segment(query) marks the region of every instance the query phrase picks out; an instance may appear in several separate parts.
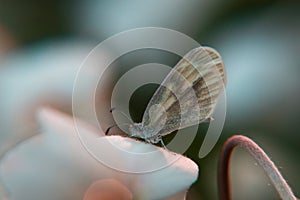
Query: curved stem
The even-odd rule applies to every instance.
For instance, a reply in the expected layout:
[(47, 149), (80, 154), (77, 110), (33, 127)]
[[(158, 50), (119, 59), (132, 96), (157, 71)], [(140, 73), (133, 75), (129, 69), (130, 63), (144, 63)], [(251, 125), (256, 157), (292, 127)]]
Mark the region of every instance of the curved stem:
[(244, 136), (240, 135), (236, 135), (228, 139), (223, 146), (221, 152), (219, 159), (218, 172), (218, 184), (219, 196), (221, 200), (230, 200), (231, 198), (230, 186), (229, 173), (229, 164), (232, 152), (233, 152), (234, 148), (238, 146), (243, 148), (247, 150), (257, 161), (263, 168), (269, 177), (279, 194), (282, 199), (287, 200), (295, 200), (297, 199), (293, 193), (291, 189), (279, 171), (276, 166), (262, 149), (254, 142), (250, 139)]

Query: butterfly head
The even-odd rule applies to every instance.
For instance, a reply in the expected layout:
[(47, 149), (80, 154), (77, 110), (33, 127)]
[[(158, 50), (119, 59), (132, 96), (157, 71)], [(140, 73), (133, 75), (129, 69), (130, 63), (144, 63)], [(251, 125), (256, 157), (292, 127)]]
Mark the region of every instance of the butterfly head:
[(161, 139), (161, 138), (157, 136), (157, 131), (153, 129), (143, 125), (142, 123), (135, 123), (130, 125), (129, 124), (129, 129), (130, 135), (131, 137), (135, 137), (143, 139), (148, 142), (151, 143), (158, 143)]
[(129, 124), (129, 128), (130, 136), (132, 137), (145, 138), (146, 136), (144, 132), (143, 124), (141, 123), (134, 123), (130, 125)]

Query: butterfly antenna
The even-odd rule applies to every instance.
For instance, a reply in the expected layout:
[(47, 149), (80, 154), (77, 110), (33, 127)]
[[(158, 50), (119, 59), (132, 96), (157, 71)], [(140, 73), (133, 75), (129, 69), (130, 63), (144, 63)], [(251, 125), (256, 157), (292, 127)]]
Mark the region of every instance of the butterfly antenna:
[(120, 110), (118, 110), (114, 107), (115, 108), (111, 108), (110, 110), (111, 114), (113, 111), (117, 111), (125, 117), (132, 123), (133, 123), (133, 122), (130, 117), (128, 117), (125, 113)]
[(117, 126), (117, 124), (115, 124), (111, 126), (106, 129), (105, 134), (105, 135), (109, 135), (108, 134), (111, 129), (112, 128)]
[(106, 129), (105, 134), (106, 135), (108, 135), (109, 132), (112, 128), (120, 126), (129, 125), (131, 124), (127, 123), (123, 123), (120, 125), (116, 124), (112, 125)]

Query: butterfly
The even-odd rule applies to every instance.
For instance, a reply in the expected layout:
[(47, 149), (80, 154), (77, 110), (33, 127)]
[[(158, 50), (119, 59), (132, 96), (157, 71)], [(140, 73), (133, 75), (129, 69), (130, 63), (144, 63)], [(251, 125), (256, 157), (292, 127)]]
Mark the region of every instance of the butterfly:
[(162, 142), (161, 137), (180, 129), (199, 124), (199, 123), (212, 120), (211, 115), (215, 107), (218, 98), (224, 89), (226, 81), (225, 71), (221, 56), (213, 49), (209, 47), (198, 47), (188, 52), (178, 63), (165, 78), (150, 100), (144, 113), (141, 123), (133, 123), (129, 125), (129, 136), (142, 139), (150, 143), (155, 143)]

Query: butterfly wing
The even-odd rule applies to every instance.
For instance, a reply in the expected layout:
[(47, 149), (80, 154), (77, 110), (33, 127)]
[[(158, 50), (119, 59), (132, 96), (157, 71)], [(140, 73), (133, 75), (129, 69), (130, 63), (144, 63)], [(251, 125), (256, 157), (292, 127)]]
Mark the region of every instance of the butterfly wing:
[(207, 47), (200, 47), (190, 51), (186, 54), (166, 77), (149, 102), (144, 114), (142, 122), (143, 126), (153, 130), (157, 130), (156, 134), (162, 136), (179, 129), (198, 124), (203, 121), (209, 118), (215, 106), (218, 97), (221, 93), (223, 91), (226, 80), (224, 66), (221, 57), (214, 49)]

